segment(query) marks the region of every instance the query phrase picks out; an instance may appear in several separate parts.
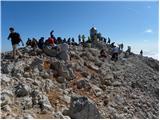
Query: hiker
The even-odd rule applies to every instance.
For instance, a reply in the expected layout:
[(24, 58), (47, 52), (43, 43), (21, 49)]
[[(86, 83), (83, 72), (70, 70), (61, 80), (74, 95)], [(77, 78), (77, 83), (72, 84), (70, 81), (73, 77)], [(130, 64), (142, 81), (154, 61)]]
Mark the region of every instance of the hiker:
[[(97, 36), (97, 31), (95, 27), (93, 27), (90, 29), (90, 33), (91, 41), (95, 41)], [(95, 38), (95, 36), (96, 36), (96, 37)]]
[(88, 36), (88, 41), (86, 42), (91, 43), (91, 38), (92, 37)]
[(79, 45), (81, 42), (81, 35), (79, 33), (78, 37)]
[(47, 45), (53, 47), (54, 47), (54, 39), (50, 37), (45, 41), (45, 45)]
[(130, 55), (131, 53), (131, 46), (128, 46), (128, 48), (126, 52)]
[(108, 40), (107, 42), (109, 45), (111, 41), (109, 37), (108, 36)]
[(140, 54), (142, 57), (143, 55), (143, 51), (141, 49)]
[(98, 41), (102, 41), (102, 37), (101, 33), (97, 33), (97, 38), (100, 40)]
[(55, 44), (57, 44), (57, 41), (54, 35), (53, 34), (54, 30), (53, 29), (50, 33), (50, 37), (53, 39)]
[(107, 54), (105, 50), (103, 48), (100, 52), (100, 56), (98, 57), (102, 58), (106, 58), (107, 56)]
[(82, 43), (85, 43), (85, 35), (82, 35)]
[(29, 37), (26, 43), (26, 46), (30, 46), (31, 45), (31, 41), (32, 41)]
[(63, 40), (63, 43), (66, 43), (67, 42), (65, 37)]
[(122, 42), (121, 47), (122, 52), (123, 51), (123, 47), (124, 47)]
[(114, 46), (112, 50), (112, 56), (111, 60), (115, 61), (116, 62), (118, 60), (119, 48), (115, 46)]
[(68, 38), (67, 43), (69, 46), (71, 43), (71, 38)]
[(34, 38), (32, 38), (31, 45), (31, 47), (35, 50), (36, 49), (38, 45), (38, 41)]
[(115, 44), (114, 46), (115, 42), (112, 42), (110, 45), (111, 48), (115, 48)]
[(38, 47), (39, 49), (43, 49), (44, 41), (44, 37), (41, 37), (38, 42)]
[(61, 37), (57, 37), (57, 44), (62, 44), (62, 38)]
[(71, 44), (74, 45), (75, 45), (75, 41), (73, 37), (71, 40)]
[(120, 50), (123, 51), (123, 42), (122, 44), (118, 44)]
[(19, 33), (15, 32), (13, 27), (10, 27), (9, 29), (10, 33), (8, 37), (8, 40), (11, 39), (11, 42), (13, 50), (13, 57), (15, 60), (16, 55), (17, 54), (15, 53), (20, 54), (18, 50), (17, 51), (17, 46), (21, 41), (23, 47), (24, 45), (24, 44), (21, 38)]
[(107, 42), (106, 38), (103, 38), (104, 43), (106, 44), (106, 40)]

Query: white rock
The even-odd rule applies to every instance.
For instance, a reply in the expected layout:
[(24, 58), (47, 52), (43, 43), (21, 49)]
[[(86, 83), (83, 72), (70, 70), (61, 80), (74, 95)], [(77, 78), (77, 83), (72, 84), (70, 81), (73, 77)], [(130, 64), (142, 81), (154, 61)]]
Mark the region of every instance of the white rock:
[(94, 91), (96, 96), (99, 97), (101, 95), (102, 95), (103, 92), (102, 89), (101, 89), (95, 85), (91, 85), (91, 86)]
[(71, 97), (70, 97), (66, 95), (63, 96), (65, 102), (66, 101), (68, 103), (70, 103)]
[(11, 80), (12, 79), (5, 74), (1, 74), (1, 81), (4, 82), (10, 82)]

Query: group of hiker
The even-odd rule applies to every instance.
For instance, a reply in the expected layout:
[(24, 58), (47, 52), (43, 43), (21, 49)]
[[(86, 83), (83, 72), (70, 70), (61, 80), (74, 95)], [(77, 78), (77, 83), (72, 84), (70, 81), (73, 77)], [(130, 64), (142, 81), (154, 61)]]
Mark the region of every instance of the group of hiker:
[[(50, 33), (50, 37), (49, 38), (45, 40), (44, 37), (42, 37), (38, 40), (34, 38), (30, 39), (29, 37), (26, 43), (26, 46), (30, 46), (34, 50), (38, 48), (44, 51), (45, 48), (50, 49), (52, 49), (59, 50), (58, 46), (61, 46), (61, 51), (67, 51), (68, 47), (65, 46), (70, 45), (77, 45), (75, 46), (81, 45), (85, 48), (87, 43), (87, 47), (93, 47), (92, 44), (93, 43), (96, 41), (102, 41), (111, 48), (112, 52), (111, 53), (111, 60), (116, 61), (118, 60), (118, 56), (123, 50), (123, 42), (122, 44), (118, 44), (118, 46), (115, 45), (115, 42), (112, 42), (111, 44), (111, 40), (108, 36), (108, 40), (107, 42), (107, 38), (103, 37), (102, 37), (101, 33), (97, 33), (97, 31), (93, 26), (90, 31), (90, 35), (87, 40), (85, 36), (86, 35), (78, 35), (78, 42), (80, 43), (75, 42), (75, 40), (74, 38), (70, 38), (66, 39), (67, 38), (61, 39), (63, 38), (59, 37), (56, 38), (53, 33), (54, 33), (53, 29)], [(10, 33), (8, 37), (8, 40), (11, 39), (11, 41), (13, 49), (13, 58), (15, 58), (16, 54), (17, 52), (18, 54), (17, 45), (21, 42), (24, 47), (24, 44), (19, 33), (15, 32), (13, 27), (10, 27), (9, 29)], [(102, 57), (106, 58), (107, 57), (107, 53), (103, 47), (100, 52), (100, 58)], [(128, 48), (126, 52), (125, 53), (126, 56), (131, 54), (131, 48), (129, 45)], [(142, 56), (143, 56), (143, 52), (141, 49), (140, 54)], [(47, 47), (45, 46), (49, 46), (49, 48)], [(62, 49), (65, 48), (65, 50)]]

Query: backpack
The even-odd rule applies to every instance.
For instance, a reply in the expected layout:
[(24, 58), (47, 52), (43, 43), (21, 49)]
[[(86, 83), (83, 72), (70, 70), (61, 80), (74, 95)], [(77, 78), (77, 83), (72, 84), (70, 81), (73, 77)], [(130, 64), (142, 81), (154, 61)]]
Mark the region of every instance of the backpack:
[(16, 44), (19, 44), (21, 40), (20, 35), (19, 33), (14, 33), (14, 39)]

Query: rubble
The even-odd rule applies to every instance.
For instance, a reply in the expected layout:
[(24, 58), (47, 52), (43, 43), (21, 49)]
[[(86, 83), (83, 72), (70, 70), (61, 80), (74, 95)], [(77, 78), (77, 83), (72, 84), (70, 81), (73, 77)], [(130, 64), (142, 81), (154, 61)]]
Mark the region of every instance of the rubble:
[[(79, 119), (98, 119), (102, 118), (109, 119), (158, 119), (159, 117), (159, 62), (154, 59), (146, 57), (140, 57), (135, 54), (129, 56), (122, 61), (124, 52), (120, 55), (121, 59), (116, 62), (109, 60), (110, 56), (104, 60), (99, 59), (100, 48), (105, 44), (98, 43), (94, 48), (83, 48), (80, 46), (74, 46), (70, 45), (70, 61), (66, 54), (61, 56), (61, 59), (52, 54), (53, 57), (48, 56), (51, 52), (46, 48), (47, 55), (37, 50), (32, 55), (30, 48), (26, 47), (20, 49), (19, 51), (24, 54), (24, 57), (13, 60), (11, 58), (11, 52), (4, 53), (1, 60), (1, 98), (0, 102), (1, 106), (1, 118), (6, 118), (8, 119), (13, 118), (42, 119), (40, 118), (49, 119), (68, 119), (72, 118)], [(110, 51), (106, 45), (106, 51)]]

